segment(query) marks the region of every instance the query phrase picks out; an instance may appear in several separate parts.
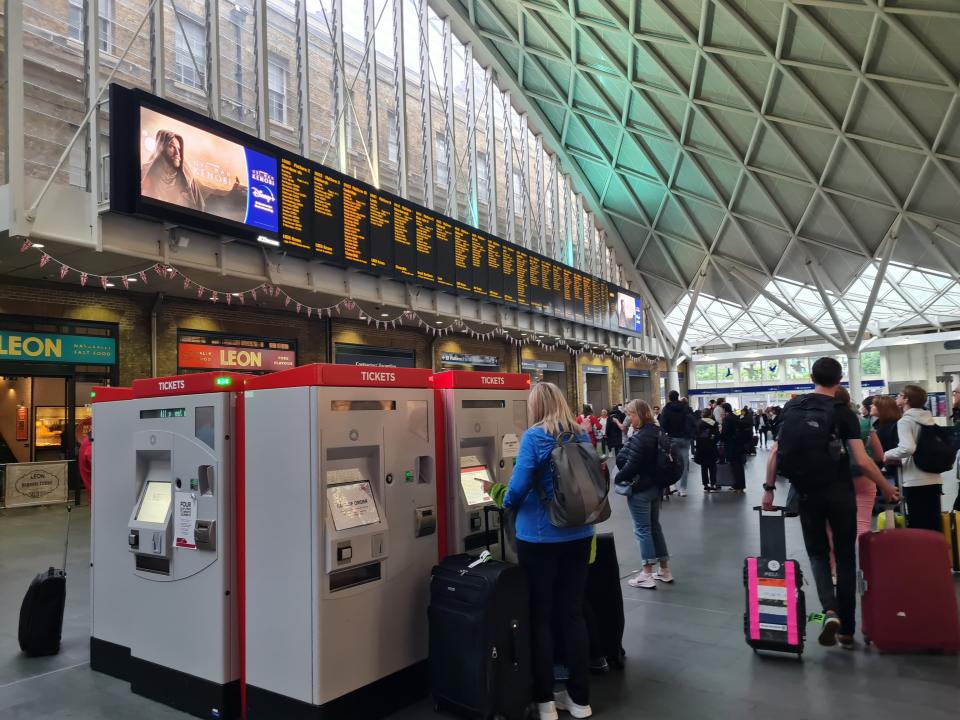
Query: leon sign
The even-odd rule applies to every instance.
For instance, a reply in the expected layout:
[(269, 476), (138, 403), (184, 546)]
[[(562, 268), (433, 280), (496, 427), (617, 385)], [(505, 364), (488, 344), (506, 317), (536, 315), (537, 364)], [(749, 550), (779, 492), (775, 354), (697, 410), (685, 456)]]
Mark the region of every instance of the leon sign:
[(225, 345), (209, 345), (190, 343), (179, 343), (178, 348), (178, 366), (183, 369), (241, 370), (250, 371), (275, 371), (291, 368), (296, 365), (296, 353), (292, 350), (259, 349)]
[(68, 488), (67, 461), (24, 463), (7, 464), (4, 501), (7, 508), (66, 503), (68, 499)]

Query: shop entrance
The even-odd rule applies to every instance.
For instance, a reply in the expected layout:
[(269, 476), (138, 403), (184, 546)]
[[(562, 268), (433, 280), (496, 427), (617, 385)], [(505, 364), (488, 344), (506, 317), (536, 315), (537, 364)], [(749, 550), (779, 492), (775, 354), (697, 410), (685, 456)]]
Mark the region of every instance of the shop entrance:
[(0, 319), (0, 503), (8, 507), (65, 502), (70, 490), (78, 501), (81, 484), (76, 461), (82, 439), (91, 429), (91, 392), (95, 386), (116, 384), (116, 326), (96, 323), (75, 323), (10, 317)]
[(607, 408), (609, 404), (609, 391), (608, 378), (605, 366), (598, 366), (602, 372), (588, 370), (584, 368), (585, 391), (584, 396), (586, 402), (592, 406), (594, 413), (598, 415), (603, 408)]

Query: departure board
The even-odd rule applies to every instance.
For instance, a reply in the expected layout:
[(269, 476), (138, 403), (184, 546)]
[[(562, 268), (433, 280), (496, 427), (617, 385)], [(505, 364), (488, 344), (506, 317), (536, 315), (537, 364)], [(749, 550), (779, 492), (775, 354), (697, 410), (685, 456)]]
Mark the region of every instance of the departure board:
[[(215, 232), (248, 243), (277, 241), (280, 251), (298, 257), (351, 268), (408, 283), (633, 334), (642, 328), (642, 306), (636, 295), (565, 265), (559, 258), (547, 257), (277, 147), (145, 91), (112, 85), (110, 122), (111, 162), (110, 186), (112, 211), (147, 216)], [(157, 131), (172, 132), (186, 140), (197, 189), (196, 198), (169, 194), (161, 182), (163, 165), (154, 145)]]
[(369, 196), (369, 257), (371, 269), (391, 272), (393, 268), (393, 248), (394, 236), (393, 203), (389, 198), (372, 191)]

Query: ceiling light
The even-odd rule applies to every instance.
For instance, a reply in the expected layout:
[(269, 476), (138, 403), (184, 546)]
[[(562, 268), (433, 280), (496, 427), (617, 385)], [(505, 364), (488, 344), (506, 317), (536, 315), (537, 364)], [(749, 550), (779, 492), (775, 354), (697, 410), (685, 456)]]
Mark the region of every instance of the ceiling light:
[(442, 320), (436, 320), (435, 323), (439, 325), (445, 324), (444, 323), (444, 321)]
[(115, 287), (115, 284), (111, 282), (107, 282), (104, 286), (108, 288)]
[(129, 283), (133, 283), (138, 282), (138, 279), (134, 277), (127, 277), (127, 282)]
[(240, 295), (240, 293), (236, 292), (234, 292), (230, 294), (234, 297), (239, 297)]
[(384, 318), (389, 317), (389, 313), (388, 313), (385, 312), (380, 314), (380, 317)]
[(263, 235), (257, 236), (257, 241), (262, 244), (274, 247), (280, 247), (280, 242), (277, 240)]
[(32, 243), (32, 248), (42, 249), (46, 246), (45, 245), (41, 243)]

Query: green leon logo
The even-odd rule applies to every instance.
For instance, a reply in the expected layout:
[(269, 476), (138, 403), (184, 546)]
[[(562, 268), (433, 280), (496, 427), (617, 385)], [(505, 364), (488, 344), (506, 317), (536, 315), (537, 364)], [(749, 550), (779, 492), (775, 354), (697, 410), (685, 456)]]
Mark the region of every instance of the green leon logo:
[(35, 499), (39, 499), (56, 491), (60, 484), (60, 478), (53, 474), (40, 469), (29, 472), (17, 479), (15, 486), (16, 491), (23, 496)]
[(116, 345), (113, 338), (100, 336), (68, 335), (41, 333), (19, 333), (12, 331), (0, 331), (0, 359), (20, 361), (98, 364), (112, 364), (115, 360)]
[(61, 359), (63, 354), (62, 338), (31, 336), (10, 335), (0, 336), (0, 356), (17, 357), (25, 356), (29, 358), (36, 358), (41, 357), (53, 359)]

